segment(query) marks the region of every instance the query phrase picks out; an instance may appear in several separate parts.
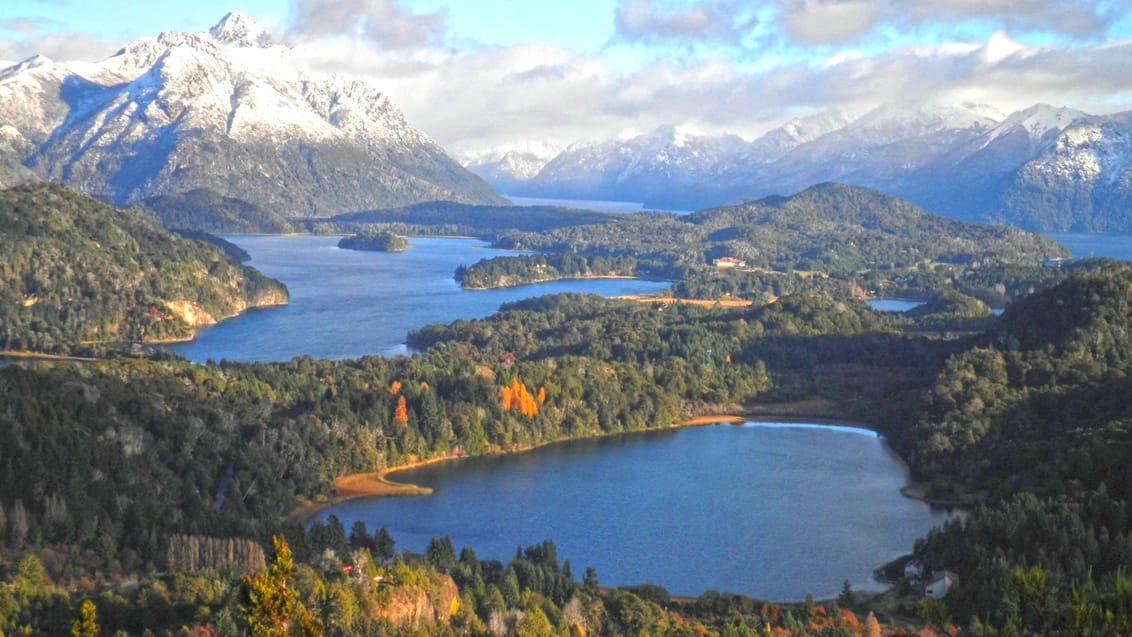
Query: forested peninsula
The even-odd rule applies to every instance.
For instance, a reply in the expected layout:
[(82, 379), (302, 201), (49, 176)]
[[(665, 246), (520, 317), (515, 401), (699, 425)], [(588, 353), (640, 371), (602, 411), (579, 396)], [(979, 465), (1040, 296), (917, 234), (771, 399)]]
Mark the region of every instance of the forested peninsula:
[[(420, 328), (408, 336), (414, 356), (330, 361), (301, 357), (288, 362), (195, 364), (168, 357), (22, 363), (0, 367), (0, 625), (3, 634), (152, 634), (749, 635), (974, 634), (1127, 635), (1132, 526), (1127, 516), (1132, 417), (1132, 266), (1100, 261), (1044, 265), (1006, 261), (965, 266), (917, 313), (884, 313), (822, 284), (742, 308), (635, 303), (570, 294), (513, 302), (488, 318)], [(305, 529), (290, 515), (299, 507), (331, 499), (335, 477), (445, 457), (504, 453), (562, 440), (672, 426), (699, 415), (788, 410), (802, 404), (873, 424), (907, 460), (929, 499), (963, 505), (969, 512), (909, 549), (926, 572), (954, 572), (961, 584), (941, 600), (920, 597), (902, 577), (889, 594), (874, 598), (847, 591), (835, 601), (782, 605), (709, 590), (695, 600), (675, 600), (657, 586), (603, 589), (599, 573), (559, 561), (553, 541), (521, 548), (508, 563), (478, 559), (473, 549), (437, 537), (421, 555), (395, 551), (397, 541), (382, 529), (344, 528), (334, 519)], [(999, 318), (961, 288), (1014, 300)], [(146, 264), (148, 243), (139, 239), (129, 261)], [(39, 196), (68, 202), (73, 194), (47, 187)], [(945, 270), (923, 269), (924, 282)], [(37, 237), (31, 220), (19, 232)]]
[(66, 354), (93, 351), (104, 345), (192, 338), (195, 329), (238, 314), (249, 308), (286, 304), (289, 296), (285, 286), (234, 260), (218, 247), (178, 236), (134, 213), (119, 210), (59, 186), (35, 185), (0, 191), (0, 350), (31, 351)]

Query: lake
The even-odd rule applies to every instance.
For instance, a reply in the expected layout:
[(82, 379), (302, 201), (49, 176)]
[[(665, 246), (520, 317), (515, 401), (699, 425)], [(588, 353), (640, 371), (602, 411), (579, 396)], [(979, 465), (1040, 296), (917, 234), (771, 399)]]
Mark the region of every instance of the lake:
[(667, 282), (621, 279), (601, 279), (558, 281), (522, 287), (480, 291), (463, 291), (453, 277), (458, 265), (470, 265), (483, 258), (517, 253), (488, 248), (485, 242), (463, 239), (433, 238), (410, 238), (411, 249), (401, 254), (338, 249), (338, 236), (225, 236), (251, 255), (250, 265), (288, 285), (292, 297), (289, 306), (252, 311), (199, 332), (196, 341), (169, 346), (169, 350), (193, 360), (282, 361), (306, 354), (316, 358), (342, 359), (374, 354), (388, 356), (408, 353), (404, 342), (409, 331), (430, 324), (485, 317), (495, 312), (501, 304), (535, 296), (568, 292), (584, 292), (613, 296), (657, 293), (669, 286)]
[(576, 578), (592, 565), (602, 585), (659, 584), (675, 594), (696, 596), (712, 588), (780, 601), (835, 597), (846, 579), (859, 591), (883, 588), (873, 579), (872, 569), (911, 551), (914, 541), (945, 520), (947, 515), (899, 493), (909, 478), (906, 466), (874, 432), (855, 428), (750, 423), (669, 430), (555, 444), (523, 454), (461, 460), (394, 474), (394, 480), (434, 487), (432, 496), (359, 499), (342, 503), (318, 516), (337, 515), (348, 530), (359, 519), (372, 530), (386, 526), (401, 549), (423, 551), (432, 537), (450, 535), (456, 547), (472, 546), (481, 559), (511, 560), (517, 548), (550, 539), (556, 543), (560, 560), (569, 559)]
[(871, 308), (877, 311), (888, 312), (905, 312), (923, 304), (921, 301), (896, 299), (870, 299), (866, 302)]
[(1132, 236), (1108, 234), (1070, 233), (1044, 233), (1049, 237), (1061, 243), (1070, 249), (1076, 258), (1105, 257), (1132, 261)]

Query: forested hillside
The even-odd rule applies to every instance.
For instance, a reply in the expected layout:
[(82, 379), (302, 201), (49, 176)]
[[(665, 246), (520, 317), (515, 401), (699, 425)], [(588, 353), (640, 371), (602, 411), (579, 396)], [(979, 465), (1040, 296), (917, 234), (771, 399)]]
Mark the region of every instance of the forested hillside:
[(58, 186), (36, 185), (0, 191), (0, 349), (63, 353), (103, 343), (186, 338), (197, 326), (211, 324), (252, 307), (287, 303), (287, 292), (284, 286), (231, 259), (215, 246), (179, 237), (136, 214), (119, 210)]
[(154, 196), (141, 201), (131, 209), (158, 219), (165, 228), (226, 234), (254, 233), (282, 233), (295, 231), (295, 227), (284, 215), (237, 198), (225, 196), (206, 188), (198, 188), (186, 192)]
[(744, 260), (751, 266), (777, 271), (849, 272), (870, 269), (903, 269), (925, 262), (956, 264), (1000, 262), (1031, 264), (1069, 255), (1063, 247), (1044, 237), (1007, 227), (970, 224), (933, 215), (899, 199), (862, 188), (837, 184), (822, 184), (790, 197), (772, 197), (736, 206), (706, 210), (688, 215), (630, 215), (596, 226), (561, 228), (545, 233), (509, 233), (498, 240), (502, 247), (542, 251), (660, 258), (673, 262), (707, 263), (714, 258), (729, 256)]
[(1132, 563), (1132, 524), (1127, 516), (1132, 485), (1132, 381), (1132, 268), (1123, 263), (1080, 275), (1018, 302), (971, 348), (950, 360), (924, 395), (921, 419), (906, 436), (914, 465), (930, 482), (935, 496), (981, 503), (971, 516), (926, 539), (917, 549), (917, 556), (932, 569), (957, 571), (963, 585), (947, 599), (946, 610), (956, 619), (1005, 629), (1007, 634), (1120, 635), (1130, 631), (1128, 570)]
[[(421, 328), (408, 337), (414, 356), (325, 362), (301, 357), (286, 363), (198, 365), (176, 360), (112, 360), (21, 363), (0, 370), (0, 632), (57, 635), (89, 610), (108, 630), (175, 635), (180, 629), (231, 634), (290, 624), (313, 634), (766, 634), (875, 634), (880, 628), (860, 619), (871, 609), (849, 594), (839, 604), (781, 607), (712, 591), (677, 606), (661, 588), (603, 591), (595, 574), (558, 563), (551, 543), (520, 550), (511, 563), (484, 562), (439, 537), (423, 556), (393, 554), (394, 539), (376, 529), (344, 529), (334, 521), (302, 530), (294, 511), (332, 498), (334, 477), (435, 458), (511, 452), (554, 441), (671, 426), (703, 413), (794, 414), (865, 419), (891, 440), (933, 499), (970, 506), (970, 513), (914, 547), (916, 558), (931, 571), (952, 570), (962, 582), (945, 600), (895, 608), (905, 621), (988, 634), (1123, 634), (1131, 619), (1126, 568), (1132, 564), (1132, 524), (1128, 520), (1132, 344), (1132, 265), (1088, 261), (1069, 267), (982, 265), (911, 313), (879, 313), (843, 294), (800, 293), (737, 309), (626, 302), (579, 294), (519, 301), (484, 319)], [(78, 270), (107, 272), (101, 280), (83, 276), (72, 294), (138, 300), (222, 273), (238, 290), (240, 268), (209, 246), (172, 237), (146, 221), (53, 187), (6, 191), (4, 228), (23, 257), (4, 261), (5, 282), (68, 281)], [(1020, 298), (995, 319), (982, 301), (956, 290)], [(4, 316), (6, 330), (36, 325)], [(263, 601), (291, 595), (283, 610)], [(18, 270), (41, 259), (58, 267)]]
[[(520, 303), (489, 319), (423, 330), (416, 342), (428, 350), (413, 358), (317, 361), (302, 357), (289, 363), (200, 365), (179, 362), (119, 361), (37, 363), (1, 368), (0, 514), (6, 539), (0, 561), (13, 565), (14, 598), (0, 598), (2, 629), (34, 626), (33, 634), (52, 634), (65, 611), (78, 618), (78, 599), (93, 599), (106, 625), (137, 632), (178, 626), (249, 627), (262, 619), (246, 598), (249, 585), (209, 574), (208, 567), (253, 572), (263, 562), (249, 542), (266, 547), (270, 534), (285, 532), (302, 563), (289, 572), (307, 610), (332, 634), (358, 634), (364, 626), (383, 625), (391, 632), (425, 626), (430, 634), (482, 634), (486, 626), (505, 634), (560, 634), (576, 624), (598, 634), (655, 633), (753, 635), (775, 626), (794, 635), (810, 635), (842, 625), (864, 627), (857, 616), (810, 605), (787, 609), (713, 591), (674, 614), (660, 588), (600, 592), (595, 573), (581, 580), (542, 546), (527, 551), (510, 564), (483, 563), (439, 540), (417, 566), (386, 566), (366, 561), (389, 550), (389, 538), (332, 524), (303, 533), (286, 519), (295, 506), (331, 495), (331, 479), (343, 473), (393, 466), (424, 457), (505, 452), (549, 441), (666, 426), (699, 413), (738, 409), (774, 392), (805, 395), (814, 370), (833, 371), (853, 362), (860, 371), (902, 359), (919, 339), (906, 340), (866, 306), (817, 296), (789, 299), (767, 308), (726, 311), (692, 307), (658, 308), (586, 296), (560, 296)], [(176, 574), (147, 577), (140, 591), (103, 584), (106, 595), (52, 588), (46, 574), (64, 581), (104, 581), (108, 573), (154, 573), (169, 569)], [(341, 573), (344, 565), (389, 578), (395, 588), (373, 588)], [(915, 360), (876, 388), (926, 375)], [(851, 391), (858, 379), (822, 386), (830, 401)], [(395, 610), (413, 604), (435, 618), (422, 625)], [(438, 571), (456, 582), (460, 603), (440, 592), (447, 586)], [(158, 611), (157, 589), (168, 602)]]

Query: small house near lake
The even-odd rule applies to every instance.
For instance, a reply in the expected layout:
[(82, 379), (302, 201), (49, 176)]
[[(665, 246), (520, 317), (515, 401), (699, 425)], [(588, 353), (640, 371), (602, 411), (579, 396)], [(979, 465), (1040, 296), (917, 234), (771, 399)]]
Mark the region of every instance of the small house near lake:
[(736, 268), (741, 267), (746, 267), (747, 263), (743, 260), (728, 256), (726, 257), (717, 258), (713, 260), (713, 265), (720, 269)]
[(958, 578), (956, 574), (946, 570), (932, 576), (925, 584), (924, 593), (926, 597), (937, 599), (945, 597), (950, 589), (958, 585)]

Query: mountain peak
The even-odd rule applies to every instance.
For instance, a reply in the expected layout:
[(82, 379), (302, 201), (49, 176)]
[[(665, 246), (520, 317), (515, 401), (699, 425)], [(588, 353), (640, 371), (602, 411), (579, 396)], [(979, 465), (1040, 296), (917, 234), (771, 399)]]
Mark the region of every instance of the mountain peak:
[(6, 68), (0, 64), (0, 77), (6, 77), (27, 70), (49, 66), (54, 62), (42, 54), (37, 54), (33, 56)]
[(209, 30), (209, 35), (218, 42), (234, 46), (264, 48), (272, 46), (274, 42), (267, 30), (255, 20), (246, 14), (233, 11), (224, 16), (218, 23)]

